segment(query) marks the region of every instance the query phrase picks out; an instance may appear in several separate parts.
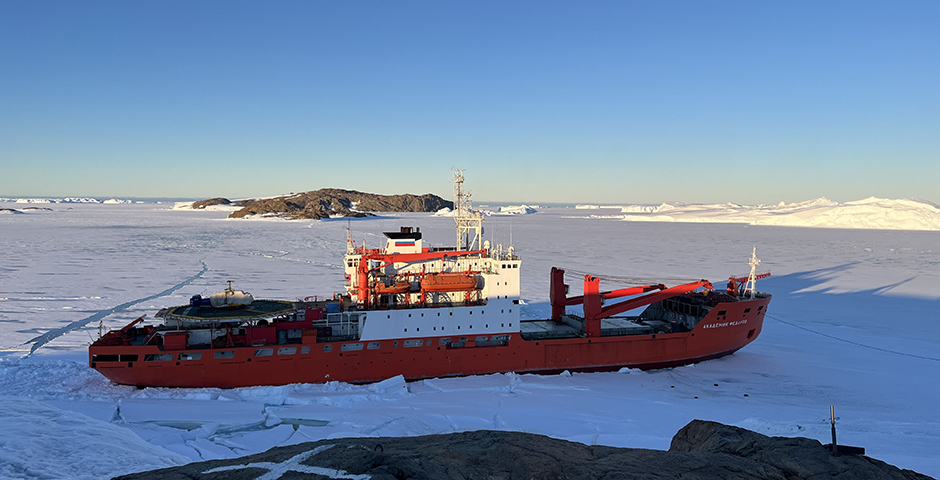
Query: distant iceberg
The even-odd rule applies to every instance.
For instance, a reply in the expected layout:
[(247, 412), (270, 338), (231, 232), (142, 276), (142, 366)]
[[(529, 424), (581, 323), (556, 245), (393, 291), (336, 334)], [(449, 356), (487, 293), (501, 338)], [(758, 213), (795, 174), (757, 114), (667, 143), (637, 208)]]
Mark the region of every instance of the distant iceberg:
[(33, 204), (129, 204), (134, 203), (130, 200), (112, 198), (103, 201), (96, 198), (86, 197), (43, 198), (41, 197), (0, 197), (0, 203)]
[(525, 205), (521, 205), (519, 206), (510, 206), (500, 207), (494, 212), (487, 212), (487, 214), (496, 215), (520, 215), (533, 214), (538, 212), (538, 209), (536, 207)]
[[(483, 209), (478, 210), (485, 215), (525, 215), (538, 213), (538, 206), (520, 205), (518, 206), (511, 206), (497, 207), (495, 210)], [(445, 216), (450, 217), (454, 216), (454, 212), (449, 208), (445, 207), (434, 213), (435, 216)]]

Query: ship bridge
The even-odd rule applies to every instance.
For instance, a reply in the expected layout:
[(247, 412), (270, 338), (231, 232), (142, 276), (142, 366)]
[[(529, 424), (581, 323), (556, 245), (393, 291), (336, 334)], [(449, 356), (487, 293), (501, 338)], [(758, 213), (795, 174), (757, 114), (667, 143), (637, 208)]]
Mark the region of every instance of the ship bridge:
[(402, 226), (399, 232), (383, 232), (387, 239), (385, 250), (385, 254), (418, 253), (422, 252), (423, 244), (422, 239), (422, 235), (419, 228), (406, 227)]

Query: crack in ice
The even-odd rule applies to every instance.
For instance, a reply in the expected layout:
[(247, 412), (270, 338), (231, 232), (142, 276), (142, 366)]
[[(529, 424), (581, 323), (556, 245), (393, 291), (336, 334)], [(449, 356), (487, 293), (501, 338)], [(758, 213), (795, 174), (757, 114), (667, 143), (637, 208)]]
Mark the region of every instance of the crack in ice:
[(315, 466), (303, 465), (302, 462), (319, 453), (335, 446), (331, 444), (321, 446), (309, 451), (298, 454), (280, 463), (272, 462), (261, 462), (219, 467), (202, 472), (204, 474), (253, 468), (268, 470), (269, 471), (254, 480), (278, 480), (287, 472), (309, 473), (323, 476), (333, 479), (366, 480), (372, 479), (370, 475), (360, 474), (362, 475), (349, 474), (343, 470)]
[(183, 287), (193, 282), (207, 272), (209, 266), (201, 259), (202, 269), (197, 274), (159, 293), (142, 298), (123, 303), (110, 309), (102, 310), (88, 317), (71, 323), (63, 327), (51, 330), (43, 334), (33, 338), (23, 344), (33, 343), (29, 353), (23, 357), (27, 357), (43, 346), (56, 338), (75, 330), (79, 329), (96, 320), (102, 319), (114, 313), (125, 310), (130, 307), (140, 303), (158, 298), (170, 294)]

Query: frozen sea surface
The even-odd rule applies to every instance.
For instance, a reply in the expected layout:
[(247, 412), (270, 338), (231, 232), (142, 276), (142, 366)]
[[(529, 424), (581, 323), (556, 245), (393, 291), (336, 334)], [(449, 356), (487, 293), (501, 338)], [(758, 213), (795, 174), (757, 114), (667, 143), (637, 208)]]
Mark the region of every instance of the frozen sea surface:
[[(234, 389), (139, 389), (114, 385), (87, 367), (87, 347), (100, 328), (115, 328), (163, 306), (187, 303), (189, 296), (222, 290), (226, 280), (262, 299), (330, 295), (343, 287), (342, 258), (348, 225), (355, 240), (376, 247), (383, 243), (382, 233), (406, 225), (420, 226), (428, 243), (450, 246), (454, 240), (453, 219), (425, 214), (400, 214), (368, 219), (293, 222), (226, 220), (226, 212), (172, 210), (170, 206), (147, 204), (52, 205), (52, 211), (0, 216), (0, 429), (10, 433), (18, 448), (1, 447), (4, 478), (37, 478), (80, 475), (97, 478), (193, 460), (239, 456), (279, 445), (344, 436), (415, 435), (487, 428), (533, 432), (591, 444), (666, 449), (673, 434), (693, 418), (721, 421), (771, 435), (804, 436), (829, 442), (828, 407), (835, 404), (841, 443), (864, 446), (870, 455), (905, 468), (940, 477), (940, 389), (936, 372), (940, 364), (940, 232), (854, 230), (711, 224), (639, 223), (589, 217), (590, 211), (545, 208), (536, 214), (487, 218), (485, 238), (514, 246), (523, 259), (523, 315), (529, 319), (548, 316), (548, 272), (552, 266), (565, 267), (574, 295), (585, 272), (602, 277), (603, 288), (655, 281), (673, 284), (705, 277), (718, 284), (730, 275), (747, 273), (746, 260), (753, 245), (773, 276), (758, 283), (761, 289), (775, 294), (760, 338), (732, 356), (691, 366), (654, 371), (540, 376), (507, 374), (404, 383), (399, 377), (363, 387), (339, 383)], [(55, 441), (55, 455), (42, 454)]]

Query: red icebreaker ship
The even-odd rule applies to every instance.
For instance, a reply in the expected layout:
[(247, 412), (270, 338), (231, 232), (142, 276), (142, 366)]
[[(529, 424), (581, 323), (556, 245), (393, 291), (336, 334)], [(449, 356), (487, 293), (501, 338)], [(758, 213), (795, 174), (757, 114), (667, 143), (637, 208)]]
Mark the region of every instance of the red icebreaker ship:
[[(512, 249), (481, 242), (483, 216), (473, 211), (461, 190), (462, 174), (455, 176), (457, 248), (426, 248), (420, 230), (406, 227), (388, 234), (384, 248), (368, 249), (347, 239), (345, 292), (332, 298), (291, 301), (255, 300), (250, 294), (230, 288), (207, 299), (195, 295), (189, 305), (166, 308), (156, 314), (162, 325), (142, 325), (143, 317), (102, 336), (89, 347), (89, 365), (116, 383), (144, 387), (237, 387), (337, 381), (366, 384), (399, 375), (408, 380), (505, 372), (541, 373), (609, 371), (627, 367), (649, 369), (688, 364), (729, 355), (758, 337), (772, 295), (755, 291), (755, 281), (770, 274), (754, 272), (759, 262), (752, 253), (750, 275), (730, 278), (726, 290), (716, 290), (705, 280), (672, 287), (656, 284), (601, 292), (598, 278), (585, 276), (582, 296), (569, 297), (563, 269), (552, 268), (550, 281), (551, 319), (520, 320), (520, 259)], [(566, 307), (583, 305), (581, 316), (567, 311)], [(623, 317), (622, 313), (646, 307), (639, 315)]]

